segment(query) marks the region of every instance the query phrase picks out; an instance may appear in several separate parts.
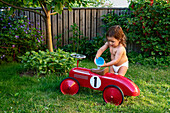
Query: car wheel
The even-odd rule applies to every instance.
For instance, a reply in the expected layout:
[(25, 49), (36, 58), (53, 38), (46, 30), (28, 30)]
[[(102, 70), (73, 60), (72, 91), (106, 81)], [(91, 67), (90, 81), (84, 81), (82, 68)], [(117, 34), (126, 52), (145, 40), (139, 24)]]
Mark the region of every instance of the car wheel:
[(111, 103), (117, 105), (121, 105), (122, 104), (124, 99), (124, 95), (121, 89), (117, 86), (113, 85), (108, 85), (110, 86), (105, 87), (103, 91), (103, 98), (106, 103)]
[(80, 87), (79, 83), (76, 79), (71, 77), (68, 77), (63, 80), (62, 81), (60, 84), (60, 91), (64, 94), (74, 95), (78, 93)]

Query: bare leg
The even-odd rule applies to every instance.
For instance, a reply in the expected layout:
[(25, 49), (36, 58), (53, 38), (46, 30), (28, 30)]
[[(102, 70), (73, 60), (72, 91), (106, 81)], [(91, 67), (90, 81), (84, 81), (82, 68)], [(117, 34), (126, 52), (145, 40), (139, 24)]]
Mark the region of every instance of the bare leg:
[(126, 73), (128, 68), (125, 66), (123, 66), (119, 68), (118, 74), (124, 76)]
[(110, 66), (110, 73), (115, 73), (113, 67), (114, 66)]
[(105, 67), (107, 68), (104, 68), (104, 72), (109, 72), (109, 67)]

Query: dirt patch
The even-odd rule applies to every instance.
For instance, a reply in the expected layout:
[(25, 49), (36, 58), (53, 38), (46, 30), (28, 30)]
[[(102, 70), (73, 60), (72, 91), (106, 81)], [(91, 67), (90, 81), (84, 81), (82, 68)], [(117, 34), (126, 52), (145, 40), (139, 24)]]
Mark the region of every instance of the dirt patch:
[[(37, 73), (34, 71), (30, 70), (25, 72), (20, 73), (20, 75), (21, 77), (26, 76), (31, 76), (29, 77), (37, 76)], [(45, 74), (41, 74), (37, 77), (45, 77)]]
[(20, 75), (21, 77), (26, 76), (30, 76), (32, 77), (37, 74), (33, 71), (26, 71), (28, 72), (22, 72)]

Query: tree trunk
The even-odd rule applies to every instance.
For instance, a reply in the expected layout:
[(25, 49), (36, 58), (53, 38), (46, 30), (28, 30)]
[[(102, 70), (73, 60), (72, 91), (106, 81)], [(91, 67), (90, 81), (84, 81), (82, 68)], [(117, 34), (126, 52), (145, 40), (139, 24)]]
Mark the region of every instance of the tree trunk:
[(50, 15), (51, 17), (50, 12), (49, 10), (47, 13), (46, 23), (47, 33), (47, 40), (46, 38), (47, 42), (47, 47), (50, 52), (53, 52), (53, 45), (52, 41), (51, 28), (51, 22)]

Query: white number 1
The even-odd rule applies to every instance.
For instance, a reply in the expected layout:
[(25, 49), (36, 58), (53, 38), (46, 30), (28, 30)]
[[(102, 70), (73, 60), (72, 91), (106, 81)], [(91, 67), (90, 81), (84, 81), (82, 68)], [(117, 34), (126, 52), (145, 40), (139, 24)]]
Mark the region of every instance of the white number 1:
[(101, 81), (99, 77), (97, 76), (92, 76), (90, 79), (90, 83), (93, 88), (99, 88), (101, 85)]

